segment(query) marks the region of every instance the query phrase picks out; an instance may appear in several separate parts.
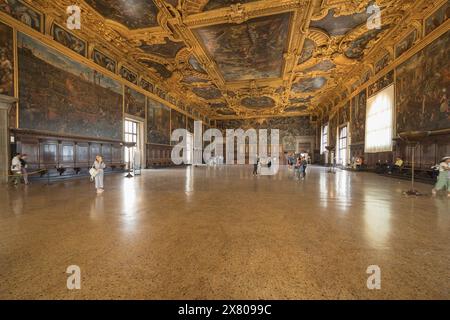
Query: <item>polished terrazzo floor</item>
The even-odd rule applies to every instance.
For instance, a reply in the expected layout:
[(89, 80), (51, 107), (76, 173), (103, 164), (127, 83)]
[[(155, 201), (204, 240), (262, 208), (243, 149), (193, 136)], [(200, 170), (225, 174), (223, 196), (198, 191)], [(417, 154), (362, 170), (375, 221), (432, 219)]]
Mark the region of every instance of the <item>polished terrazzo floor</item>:
[[(106, 192), (98, 197), (87, 179), (54, 183), (49, 186), (37, 183), (17, 189), (0, 186), (0, 298), (57, 299), (334, 299), (353, 299), (450, 298), (450, 200), (444, 197), (405, 198), (401, 192), (409, 187), (408, 182), (365, 173), (340, 171), (335, 175), (328, 174), (325, 168), (311, 167), (305, 181), (294, 181), (288, 168), (282, 168), (277, 176), (253, 178), (250, 167), (234, 167), (149, 170), (134, 179), (125, 179), (119, 175), (106, 177)], [(66, 287), (68, 265), (78, 265), (81, 269), (81, 290), (69, 291)], [(381, 269), (381, 290), (369, 290), (366, 285), (367, 277), (366, 270), (369, 265), (378, 265)], [(430, 193), (430, 185), (417, 184), (419, 190)]]

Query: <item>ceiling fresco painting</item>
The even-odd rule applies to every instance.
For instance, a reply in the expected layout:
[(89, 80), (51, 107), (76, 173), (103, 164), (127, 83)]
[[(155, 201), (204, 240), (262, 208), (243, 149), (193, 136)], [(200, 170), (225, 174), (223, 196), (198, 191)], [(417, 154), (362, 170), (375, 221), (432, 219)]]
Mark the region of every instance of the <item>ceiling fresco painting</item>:
[(311, 58), (312, 58), (314, 51), (316, 47), (315, 42), (312, 40), (307, 38), (305, 40), (301, 56), (298, 62), (298, 64), (301, 64), (307, 61)]
[(176, 54), (183, 48), (185, 48), (185, 47), (184, 43), (180, 42), (175, 42), (165, 37), (164, 42), (165, 43), (157, 44), (148, 44), (144, 42), (140, 47), (140, 49), (144, 51), (145, 53), (152, 54), (160, 56), (167, 58), (175, 58)]
[(207, 2), (208, 3), (204, 6), (203, 10), (206, 11), (217, 9), (230, 6), (231, 5), (248, 3), (253, 2), (258, 0), (211, 0)]
[(351, 59), (362, 59), (364, 55), (364, 51), (367, 47), (370, 42), (377, 39), (380, 34), (389, 28), (385, 26), (380, 29), (376, 29), (370, 30), (366, 32), (362, 35), (350, 43), (349, 47), (345, 51), (345, 56)]
[(327, 16), (321, 20), (317, 21), (311, 21), (310, 27), (318, 28), (323, 30), (327, 32), (331, 36), (339, 36), (347, 34), (348, 32), (364, 23), (368, 20), (369, 16), (366, 10), (362, 12), (351, 15), (339, 16), (335, 16), (335, 10), (329, 10)]
[(152, 0), (130, 0), (126, 1), (120, 0), (84, 0), (89, 5), (105, 18), (112, 20), (125, 26), (130, 29), (138, 29), (158, 26), (157, 19), (158, 9)]
[[(70, 49), (89, 59), (103, 68), (117, 74), (155, 94), (196, 118), (229, 119), (284, 115), (307, 116), (324, 116), (359, 87), (365, 84), (379, 71), (378, 76), (383, 76), (395, 59), (405, 57), (405, 52), (423, 38), (423, 33), (432, 35), (448, 18), (448, 2), (423, 0), (376, 0), (382, 11), (382, 29), (368, 30), (366, 23), (369, 17), (367, 9), (373, 0), (344, 1), (340, 0), (286, 0), (280, 1), (254, 0), (77, 0), (84, 14), (82, 30), (68, 31), (58, 27), (49, 34)], [(39, 32), (45, 32), (46, 25), (65, 26), (67, 0), (28, 0), (26, 6), (17, 0), (0, 0), (0, 11), (26, 23)], [(21, 17), (21, 11), (29, 13), (31, 20)], [(390, 59), (382, 60), (387, 52), (390, 51)]]
[(304, 70), (303, 72), (306, 73), (317, 71), (320, 71), (325, 72), (335, 68), (336, 66), (334, 63), (329, 60), (322, 60), (322, 61), (310, 68)]
[(167, 69), (167, 67), (157, 62), (149, 60), (140, 61), (149, 68), (153, 70), (161, 77), (165, 79), (167, 79), (171, 77), (172, 76), (172, 72), (171, 71)]
[(193, 76), (190, 75), (183, 78), (182, 82), (190, 84), (197, 83), (205, 83), (210, 82), (208, 81), (210, 80), (195, 76)]
[(222, 93), (221, 92), (218, 88), (214, 87), (210, 86), (212, 87), (198, 87), (193, 89), (193, 91), (196, 95), (200, 97), (208, 100), (221, 98), (222, 97)]
[(253, 19), (241, 24), (223, 24), (205, 27), (195, 30), (197, 36), (208, 52), (218, 65), (223, 77), (227, 81), (237, 81), (267, 78), (273, 78), (280, 77), (283, 65), (283, 54), (286, 48), (289, 28), (290, 13)]
[(242, 99), (241, 103), (244, 107), (252, 109), (268, 108), (276, 106), (275, 105), (275, 101), (269, 97), (264, 96), (262, 97), (249, 97)]
[(194, 56), (190, 56), (188, 61), (189, 61), (190, 66), (196, 71), (202, 73), (206, 74), (206, 72), (202, 66)]
[(300, 92), (304, 93), (317, 91), (317, 90), (321, 88), (327, 83), (327, 79), (323, 77), (316, 77), (314, 78), (313, 78), (302, 80), (296, 83), (292, 86), (292, 91), (296, 92)]
[(289, 99), (290, 104), (302, 104), (309, 103), (313, 97), (314, 96), (306, 96), (308, 97), (300, 98), (293, 98)]

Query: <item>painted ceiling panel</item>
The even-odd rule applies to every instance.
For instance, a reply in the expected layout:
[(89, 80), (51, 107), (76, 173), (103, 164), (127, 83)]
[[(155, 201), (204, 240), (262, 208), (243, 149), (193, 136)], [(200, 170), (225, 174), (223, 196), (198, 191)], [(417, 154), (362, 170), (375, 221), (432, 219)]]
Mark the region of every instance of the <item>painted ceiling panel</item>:
[(293, 92), (302, 92), (300, 93), (312, 92), (316, 91), (321, 88), (327, 83), (327, 79), (323, 77), (314, 77), (316, 78), (305, 79), (293, 84), (292, 89)]
[(130, 29), (138, 29), (158, 26), (157, 19), (158, 9), (152, 0), (129, 0), (125, 1), (121, 0), (85, 0), (88, 4), (104, 17), (119, 23)]
[(222, 8), (237, 4), (239, 3), (242, 4), (253, 2), (258, 0), (211, 0), (204, 6), (203, 10), (206, 11)]
[(317, 21), (312, 21), (310, 26), (321, 29), (325, 31), (332, 36), (337, 36), (344, 35), (353, 29), (359, 26), (367, 21), (370, 15), (365, 11), (351, 15), (335, 16), (335, 10), (330, 10), (325, 18), (321, 20)]
[(183, 48), (185, 48), (185, 46), (183, 42), (174, 42), (167, 38), (165, 38), (165, 43), (159, 44), (148, 44), (144, 43), (139, 47), (146, 53), (153, 54), (168, 58), (175, 58), (176, 54)]
[(262, 97), (250, 97), (244, 98), (241, 102), (242, 105), (247, 108), (254, 109), (267, 108), (274, 107), (275, 105), (275, 101), (269, 97), (264, 96)]
[(237, 81), (268, 78), (276, 78), (281, 76), (282, 69), (284, 61), (283, 54), (286, 50), (290, 16), (290, 13), (286, 13), (272, 16), (253, 19), (241, 24), (223, 24), (199, 28), (195, 30), (197, 36), (213, 59), (217, 64), (223, 77), (227, 81)]

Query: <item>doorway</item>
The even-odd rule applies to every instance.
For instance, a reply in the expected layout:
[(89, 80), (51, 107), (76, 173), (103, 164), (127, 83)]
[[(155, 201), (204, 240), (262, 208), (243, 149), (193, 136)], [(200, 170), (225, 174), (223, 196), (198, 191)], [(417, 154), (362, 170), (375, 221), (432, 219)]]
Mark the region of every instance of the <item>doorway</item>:
[(131, 119), (125, 119), (124, 126), (124, 138), (125, 142), (133, 142), (137, 144), (132, 148), (124, 147), (124, 159), (127, 166), (131, 162), (131, 169), (137, 170), (141, 169), (143, 161), (143, 132), (142, 134), (143, 126), (143, 122)]

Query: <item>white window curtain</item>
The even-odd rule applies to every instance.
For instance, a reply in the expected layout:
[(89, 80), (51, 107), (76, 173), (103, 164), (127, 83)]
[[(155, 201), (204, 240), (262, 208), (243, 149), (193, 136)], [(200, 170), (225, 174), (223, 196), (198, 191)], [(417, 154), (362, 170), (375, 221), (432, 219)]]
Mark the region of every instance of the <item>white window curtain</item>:
[(374, 96), (368, 99), (367, 104), (366, 126), (365, 139), (365, 153), (371, 153), (392, 151), (393, 125), (394, 101), (394, 85), (391, 85), (378, 93)]
[(323, 126), (322, 125), (321, 136), (321, 151), (320, 149), (321, 154), (324, 154), (326, 150), (326, 146), (328, 145), (328, 124), (327, 124)]

